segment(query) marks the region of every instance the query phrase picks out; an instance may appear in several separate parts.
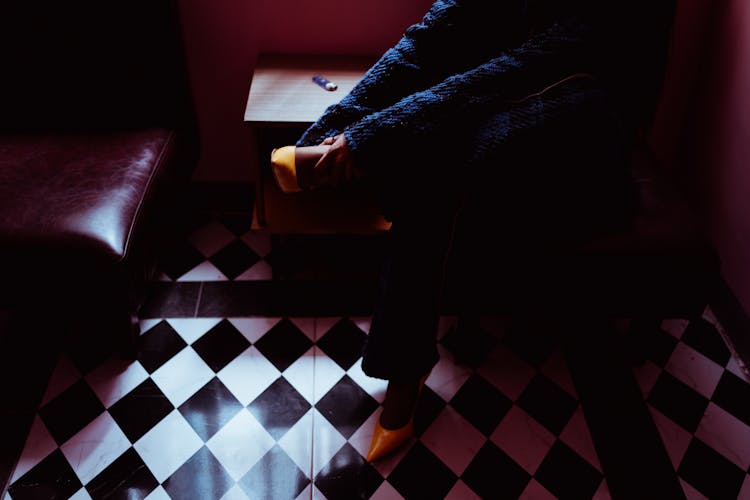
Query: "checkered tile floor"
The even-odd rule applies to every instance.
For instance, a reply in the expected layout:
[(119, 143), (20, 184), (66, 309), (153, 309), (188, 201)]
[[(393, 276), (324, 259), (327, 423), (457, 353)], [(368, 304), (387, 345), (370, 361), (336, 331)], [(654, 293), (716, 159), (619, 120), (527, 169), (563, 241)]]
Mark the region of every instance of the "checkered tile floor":
[[(206, 216), (164, 267), (161, 291), (142, 318), (142, 352), (137, 363), (110, 358), (94, 368), (82, 368), (69, 353), (62, 353), (49, 381), (4, 500), (34, 498), (310, 499), (547, 498), (605, 499), (611, 497), (568, 368), (557, 345), (524, 342), (530, 332), (502, 318), (485, 318), (487, 355), (477, 367), (456, 363), (451, 351), (452, 317), (441, 321), (441, 360), (429, 377), (417, 415), (417, 437), (406, 449), (382, 463), (370, 465), (363, 461), (384, 394), (385, 382), (363, 375), (358, 356), (368, 330), (370, 316), (343, 312), (333, 315), (325, 305), (304, 314), (261, 314), (251, 307), (244, 315), (236, 296), (250, 288), (222, 292), (222, 284), (266, 283), (282, 257), (278, 246), (272, 252), (269, 236), (250, 231), (247, 216)], [(700, 321), (665, 320), (647, 362), (633, 370), (687, 498), (750, 498), (750, 383), (725, 343), (718, 323), (708, 309)], [(291, 281), (317, 277), (332, 268), (307, 268), (310, 262), (346, 263), (346, 257), (319, 251), (293, 269)], [(303, 311), (294, 297), (289, 297), (290, 311)], [(352, 260), (347, 276), (363, 261)]]

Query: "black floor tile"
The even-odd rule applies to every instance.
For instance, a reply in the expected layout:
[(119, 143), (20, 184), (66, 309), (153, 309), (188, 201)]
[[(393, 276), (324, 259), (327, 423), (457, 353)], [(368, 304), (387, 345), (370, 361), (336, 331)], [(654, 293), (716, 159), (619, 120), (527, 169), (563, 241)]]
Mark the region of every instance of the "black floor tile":
[(308, 412), (311, 407), (310, 403), (283, 377), (279, 378), (254, 400), (247, 408), (271, 435), (278, 440)]
[(429, 386), (425, 385), (422, 390), (421, 395), (416, 407), (414, 417), (414, 432), (417, 437), (421, 436), (438, 416), (447, 404), (441, 397), (432, 390)]
[(422, 444), (417, 441), (386, 479), (405, 499), (444, 499), (457, 481), (457, 476), (437, 457)]
[(487, 442), (475, 456), (460, 477), (480, 498), (518, 499), (532, 477), (518, 464), (504, 452), (491, 442)]
[(239, 412), (244, 407), (231, 393), (218, 378), (214, 377), (205, 385), (186, 401), (177, 408), (181, 414), (201, 438), (206, 442)]
[(559, 336), (555, 336), (555, 329), (553, 323), (540, 323), (528, 320), (517, 320), (502, 338), (501, 342), (509, 348), (521, 358), (533, 366), (540, 367), (560, 344), (560, 340)]
[(362, 356), (362, 352), (367, 336), (361, 329), (348, 318), (344, 318), (340, 320), (317, 340), (316, 344), (321, 349), (343, 369), (347, 370)]
[(61, 445), (91, 422), (105, 410), (103, 405), (88, 384), (82, 379), (76, 382), (56, 397), (40, 408), (39, 415), (56, 442)]
[(345, 499), (370, 498), (383, 481), (383, 477), (368, 463), (362, 457), (350, 444), (346, 443), (321, 470), (316, 477), (314, 482), (316, 486), (327, 499)]
[(487, 436), (493, 432), (502, 419), (512, 407), (514, 403), (478, 374), (473, 374), (463, 385), (451, 400), (449, 404), (478, 429)]
[(185, 341), (172, 327), (167, 321), (162, 320), (145, 332), (139, 337), (138, 354), (138, 360), (148, 373), (153, 373), (175, 355), (188, 345)]
[(720, 380), (712, 396), (712, 401), (734, 416), (741, 420), (746, 424), (750, 426), (750, 385), (729, 371), (724, 371)]
[(287, 318), (284, 318), (275, 325), (258, 340), (255, 343), (255, 347), (279, 370), (283, 372), (287, 368), (303, 354), (310, 349), (313, 343), (294, 323)]
[(234, 279), (248, 269), (254, 265), (260, 260), (260, 256), (250, 248), (242, 241), (237, 239), (227, 245), (209, 258), (209, 261), (230, 280)]
[(197, 340), (193, 342), (192, 347), (214, 372), (218, 372), (245, 350), (252, 344), (238, 331), (232, 323), (225, 319), (223, 319)]
[(577, 400), (542, 374), (536, 374), (518, 399), (517, 404), (554, 434), (559, 435), (579, 405)]
[(168, 256), (164, 259), (160, 266), (161, 271), (166, 275), (173, 280), (177, 280), (181, 276), (189, 271), (201, 263), (205, 260), (205, 256), (198, 251), (198, 250), (186, 240), (175, 244), (170, 248)]
[(221, 224), (237, 236), (241, 236), (251, 230), (252, 224), (252, 213), (249, 211), (245, 212), (229, 212), (221, 214), (217, 217)]
[(344, 375), (315, 405), (318, 411), (347, 439), (365, 422), (378, 406), (377, 401), (352, 380), (348, 375)]
[(311, 481), (278, 445), (272, 448), (247, 474), (240, 479), (239, 484), (242, 489), (250, 499), (295, 499)]
[(662, 372), (659, 378), (648, 396), (648, 402), (692, 434), (696, 430), (710, 401), (667, 372)]
[(157, 282), (152, 285), (147, 298), (139, 312), (139, 317), (143, 319), (154, 318), (195, 317), (202, 284), (197, 282)]
[(731, 353), (716, 327), (704, 318), (695, 318), (689, 322), (680, 340), (715, 362), (721, 366), (725, 366), (731, 357)]
[(8, 490), (13, 500), (63, 499), (71, 497), (83, 486), (60, 450), (58, 448), (12, 484)]
[(535, 479), (558, 498), (584, 498), (589, 499), (593, 497), (603, 478), (598, 470), (558, 439), (552, 447), (542, 462), (534, 475)]
[(213, 455), (207, 447), (203, 446), (168, 478), (164, 481), (163, 487), (172, 499), (193, 499), (218, 500), (233, 486), (234, 482), (222, 465)]
[(172, 411), (175, 407), (152, 380), (148, 378), (134, 389), (110, 407), (108, 411), (131, 442), (134, 443)]
[(86, 485), (86, 489), (93, 500), (144, 498), (160, 485), (151, 472), (135, 450), (131, 447)]
[(690, 444), (678, 468), (679, 475), (699, 491), (711, 499), (738, 499), (741, 488), (746, 477), (745, 472), (714, 450), (698, 439), (693, 439)]

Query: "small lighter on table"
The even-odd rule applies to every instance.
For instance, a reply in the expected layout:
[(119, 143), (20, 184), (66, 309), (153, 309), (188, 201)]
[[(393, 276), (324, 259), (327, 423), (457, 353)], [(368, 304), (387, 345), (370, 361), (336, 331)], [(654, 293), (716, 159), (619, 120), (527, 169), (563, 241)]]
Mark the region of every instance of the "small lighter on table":
[(312, 81), (324, 89), (330, 91), (334, 91), (339, 87), (335, 83), (320, 75), (316, 75), (312, 77)]

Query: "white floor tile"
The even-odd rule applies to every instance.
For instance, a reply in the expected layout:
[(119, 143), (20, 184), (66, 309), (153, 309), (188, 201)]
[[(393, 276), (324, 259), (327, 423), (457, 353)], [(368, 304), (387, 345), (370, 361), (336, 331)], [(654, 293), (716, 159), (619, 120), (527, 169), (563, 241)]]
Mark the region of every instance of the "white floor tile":
[(228, 281), (227, 276), (222, 273), (218, 268), (208, 261), (204, 261), (176, 279), (179, 282), (190, 282), (197, 281), (195, 282), (208, 281)]
[(237, 282), (242, 281), (272, 280), (273, 276), (272, 267), (264, 260), (260, 260), (232, 280)]
[(750, 427), (712, 402), (708, 406), (696, 431), (695, 436), (745, 471), (750, 470)]
[(307, 352), (300, 357), (283, 372), (283, 376), (310, 404), (314, 404), (314, 374), (316, 363), (313, 346)]
[(493, 442), (530, 474), (534, 474), (557, 438), (522, 409), (514, 405), (489, 438)]
[(131, 443), (108, 412), (104, 412), (66, 442), (61, 447), (62, 452), (84, 486), (108, 466), (131, 446)]
[(242, 409), (239, 413), (206, 442), (207, 446), (235, 481), (239, 481), (276, 443), (273, 438), (247, 409)]
[(316, 445), (314, 431), (314, 416), (315, 410), (311, 409), (280, 438), (278, 444), (308, 478), (311, 478), (313, 446)]
[(135, 443), (134, 448), (157, 480), (162, 483), (203, 446), (203, 442), (181, 415), (179, 411), (175, 409)]
[(168, 318), (167, 321), (170, 325), (183, 339), (187, 344), (191, 344), (197, 340), (222, 320), (222, 318)]
[(247, 406), (272, 384), (280, 375), (280, 371), (252, 345), (217, 373), (217, 376), (227, 388), (240, 402), (243, 406)]
[(580, 404), (561, 433), (559, 439), (566, 444), (578, 454), (588, 461), (592, 465), (602, 472), (601, 465), (595, 450), (593, 441)]
[(665, 370), (705, 397), (710, 399), (725, 369), (686, 344), (680, 342), (676, 347), (665, 366)]
[(521, 494), (518, 500), (554, 500), (557, 498), (546, 489), (542, 485), (532, 478), (527, 486)]
[(450, 406), (446, 406), (440, 413), (420, 438), (422, 443), (429, 449), (459, 477), (486, 441), (486, 437)]
[[(370, 500), (405, 500), (404, 498), (391, 484), (386, 481), (384, 481), (373, 494), (370, 498)], [(447, 500), (451, 499), (449, 495), (446, 499)]]
[(326, 466), (346, 442), (346, 440), (330, 423), (327, 419), (316, 410), (313, 410), (312, 414), (313, 424), (312, 475), (314, 477)]
[(278, 317), (237, 317), (235, 318), (228, 318), (231, 323), (243, 334), (247, 340), (254, 344), (256, 342), (282, 319)]
[(655, 408), (650, 405), (648, 405), (653, 420), (661, 436), (663, 442), (672, 464), (676, 471), (692, 439), (692, 435)]
[(208, 382), (215, 374), (191, 347), (186, 347), (154, 372), (151, 377), (165, 395), (175, 407), (179, 406)]
[(502, 345), (498, 345), (490, 354), (477, 371), (486, 379), (498, 388), (507, 397), (514, 401), (520, 396), (536, 373), (535, 368), (521, 359), (511, 351)]

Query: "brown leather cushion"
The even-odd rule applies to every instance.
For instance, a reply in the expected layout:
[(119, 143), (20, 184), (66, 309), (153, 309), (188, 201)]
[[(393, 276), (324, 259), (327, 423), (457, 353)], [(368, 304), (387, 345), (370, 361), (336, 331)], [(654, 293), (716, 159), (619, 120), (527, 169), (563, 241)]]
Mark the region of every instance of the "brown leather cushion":
[(175, 145), (174, 132), (162, 129), (114, 132), (35, 134), (0, 134), (0, 244), (6, 250), (43, 249), (49, 253), (84, 248), (87, 254), (115, 262), (125, 259), (130, 251), (134, 230), (138, 225), (156, 180), (171, 161)]

